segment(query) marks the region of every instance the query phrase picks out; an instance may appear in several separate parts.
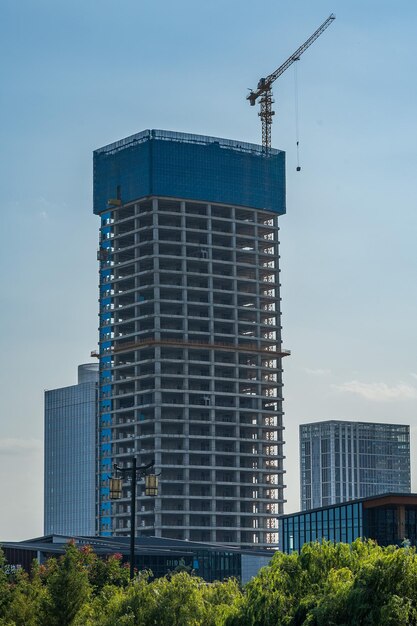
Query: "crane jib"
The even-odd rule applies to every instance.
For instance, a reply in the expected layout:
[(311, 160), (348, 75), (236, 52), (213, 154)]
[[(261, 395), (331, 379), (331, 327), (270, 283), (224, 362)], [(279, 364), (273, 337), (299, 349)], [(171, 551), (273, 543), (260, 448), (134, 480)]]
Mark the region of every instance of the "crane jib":
[(260, 115), (262, 123), (262, 142), (267, 151), (270, 146), (270, 127), (272, 123), (272, 117), (274, 114), (271, 107), (273, 102), (272, 97), (272, 83), (281, 75), (295, 62), (299, 60), (301, 56), (335, 19), (333, 12), (306, 41), (279, 67), (272, 73), (265, 78), (262, 78), (258, 81), (257, 90), (251, 90), (247, 97), (251, 106), (255, 105), (258, 98), (263, 95), (260, 101), (261, 109)]

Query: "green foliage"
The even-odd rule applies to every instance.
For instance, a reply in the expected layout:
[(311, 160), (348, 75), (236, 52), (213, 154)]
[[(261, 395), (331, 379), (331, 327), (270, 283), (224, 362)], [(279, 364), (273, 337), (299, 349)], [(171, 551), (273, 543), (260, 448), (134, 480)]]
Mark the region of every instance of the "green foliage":
[(10, 575), (0, 551), (0, 626), (374, 626), (417, 626), (417, 557), (415, 549), (408, 546), (381, 548), (372, 542), (357, 541), (351, 545), (326, 543), (305, 545), (300, 555), (276, 553), (269, 564), (242, 590), (235, 579), (210, 584), (184, 571), (175, 572), (163, 578), (153, 579), (150, 572), (143, 572), (132, 581), (118, 554), (101, 561), (88, 546), (79, 550), (73, 545), (69, 545), (64, 556), (59, 559), (51, 559), (44, 565), (34, 565), (30, 576), (22, 571)]
[(243, 595), (238, 582), (234, 579), (228, 579), (227, 581), (221, 582), (215, 582), (211, 584), (205, 584), (203, 588), (203, 597), (206, 604), (206, 614), (204, 624), (206, 626), (222, 626), (227, 623), (231, 624), (233, 619), (238, 616), (243, 600)]
[(41, 580), (39, 573), (39, 567), (35, 561), (30, 578), (22, 569), (17, 573), (13, 587), (12, 598), (7, 610), (6, 616), (14, 626), (42, 626), (41, 617), (43, 605), (47, 597), (47, 592)]
[(141, 575), (125, 591), (104, 589), (102, 595), (96, 598), (94, 614), (96, 621), (87, 622), (88, 625), (107, 626), (121, 625), (126, 626), (148, 626), (152, 625), (163, 626), (220, 626), (225, 623), (225, 619), (236, 610), (236, 600), (242, 596), (238, 584), (232, 580), (221, 583), (208, 584), (200, 578), (192, 576), (185, 572), (179, 572), (165, 577), (150, 581), (147, 573)]
[(400, 549), (395, 547), (381, 548), (374, 543), (357, 540), (352, 545), (340, 544), (334, 545), (329, 542), (308, 544), (304, 546), (300, 555), (275, 555), (270, 565), (262, 570), (246, 587), (242, 606), (238, 618), (230, 622), (230, 626), (352, 626), (368, 625), (383, 626), (417, 625), (417, 557), (414, 549)]
[(96, 594), (102, 590), (106, 585), (111, 585), (126, 587), (130, 582), (129, 569), (128, 565), (122, 563), (122, 555), (117, 553), (110, 555), (105, 559), (99, 558), (94, 552), (90, 546), (83, 546), (80, 550), (80, 560), (87, 570), (89, 581), (92, 587), (93, 593)]
[[(5, 613), (10, 602), (12, 597), (8, 579), (6, 572), (6, 563), (3, 552), (0, 547), (0, 620), (5, 617)], [(1, 620), (0, 625), (1, 626)]]
[(52, 560), (46, 579), (46, 586), (47, 594), (43, 606), (43, 626), (72, 626), (79, 611), (88, 600), (90, 595), (91, 589), (88, 577), (88, 573), (84, 565), (81, 553), (73, 544), (68, 544), (65, 554), (58, 562)]

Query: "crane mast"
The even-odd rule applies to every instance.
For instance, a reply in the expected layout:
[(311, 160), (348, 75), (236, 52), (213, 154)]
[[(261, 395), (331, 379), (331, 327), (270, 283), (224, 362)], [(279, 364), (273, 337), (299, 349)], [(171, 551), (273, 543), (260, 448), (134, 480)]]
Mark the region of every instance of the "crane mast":
[(309, 38), (279, 67), (272, 73), (265, 78), (261, 78), (258, 83), (256, 90), (251, 90), (247, 97), (252, 107), (259, 98), (260, 108), (259, 117), (261, 118), (262, 128), (262, 143), (265, 153), (268, 154), (271, 146), (271, 131), (272, 119), (275, 114), (272, 107), (274, 103), (272, 89), (272, 85), (276, 79), (286, 71), (294, 62), (298, 61), (300, 57), (312, 44), (328, 27), (335, 20), (335, 15), (331, 14)]

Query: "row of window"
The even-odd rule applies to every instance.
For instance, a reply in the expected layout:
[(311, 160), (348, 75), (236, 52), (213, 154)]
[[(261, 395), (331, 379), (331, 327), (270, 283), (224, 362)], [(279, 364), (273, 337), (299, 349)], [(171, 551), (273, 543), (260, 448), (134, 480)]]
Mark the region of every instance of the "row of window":
[(263, 212), (257, 209), (255, 210), (234, 207), (230, 205), (208, 204), (198, 202), (171, 200), (158, 198), (153, 201), (147, 200), (122, 206), (106, 212), (102, 219), (102, 226), (107, 226), (131, 218), (136, 215), (143, 216), (154, 211), (176, 214), (183, 212), (187, 214), (200, 217), (207, 215), (209, 211), (211, 216), (221, 219), (241, 221), (248, 225), (252, 222), (257, 222), (262, 225), (269, 226), (274, 225), (274, 216), (269, 212)]

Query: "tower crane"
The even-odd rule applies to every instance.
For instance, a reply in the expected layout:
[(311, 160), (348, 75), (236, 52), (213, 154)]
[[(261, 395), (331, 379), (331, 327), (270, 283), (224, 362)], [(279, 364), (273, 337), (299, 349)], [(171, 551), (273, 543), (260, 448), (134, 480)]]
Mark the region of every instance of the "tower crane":
[(272, 91), (272, 85), (276, 79), (284, 73), (294, 62), (299, 60), (300, 57), (312, 44), (328, 27), (335, 20), (335, 15), (331, 14), (311, 36), (279, 67), (272, 73), (265, 78), (261, 78), (258, 83), (256, 91), (251, 90), (247, 97), (251, 106), (254, 106), (259, 97), (260, 108), (259, 117), (261, 117), (262, 127), (262, 143), (265, 154), (268, 154), (271, 146), (271, 132), (272, 118), (275, 113), (272, 109), (272, 104), (274, 103)]

